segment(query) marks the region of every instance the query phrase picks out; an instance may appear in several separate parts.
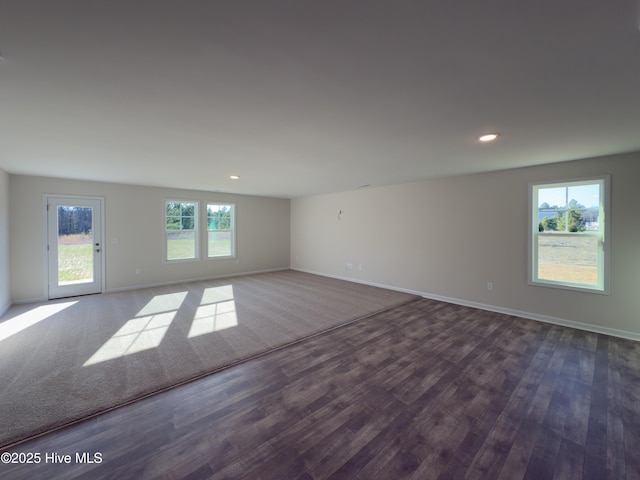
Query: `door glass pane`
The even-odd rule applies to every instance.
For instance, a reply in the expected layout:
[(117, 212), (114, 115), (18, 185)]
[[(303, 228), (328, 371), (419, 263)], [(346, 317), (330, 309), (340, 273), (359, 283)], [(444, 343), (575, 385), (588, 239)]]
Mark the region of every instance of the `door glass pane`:
[(92, 207), (58, 206), (58, 285), (66, 285), (76, 283), (82, 283), (93, 282), (94, 271), (93, 258), (93, 211)]

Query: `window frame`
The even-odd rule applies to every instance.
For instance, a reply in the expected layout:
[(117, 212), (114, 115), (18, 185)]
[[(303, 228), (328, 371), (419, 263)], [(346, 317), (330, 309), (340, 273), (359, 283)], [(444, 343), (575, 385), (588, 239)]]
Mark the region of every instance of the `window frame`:
[[(608, 174), (596, 176), (561, 180), (530, 182), (528, 186), (528, 248), (527, 255), (528, 259), (527, 266), (528, 284), (532, 286), (545, 287), (581, 292), (609, 295), (610, 287), (610, 268), (611, 220), (610, 216), (611, 176)], [(563, 234), (545, 234), (538, 231), (540, 221), (538, 217), (538, 190), (545, 188), (558, 188), (594, 184), (598, 182), (601, 186), (599, 221), (600, 226), (597, 233), (573, 232), (567, 232)], [(538, 278), (538, 239), (539, 235), (577, 235), (599, 238), (602, 247), (598, 252), (598, 284), (594, 285)]]
[[(162, 201), (163, 211), (163, 255), (164, 263), (175, 263), (196, 262), (200, 260), (200, 223), (199, 219), (200, 215), (200, 200), (188, 199), (166, 198)], [(169, 203), (184, 204), (194, 204), (194, 228), (189, 230), (167, 230), (167, 206)], [(194, 257), (169, 259), (168, 256), (169, 252), (168, 245), (168, 233), (177, 231), (190, 231), (194, 232)]]
[[(236, 257), (236, 217), (237, 207), (236, 202), (211, 200), (204, 202), (204, 217), (206, 221), (206, 228), (204, 230), (205, 237), (204, 248), (204, 259), (206, 260), (235, 259)], [(231, 207), (230, 231), (231, 235), (231, 251), (230, 255), (209, 255), (209, 232), (214, 231), (227, 231), (225, 230), (209, 230), (209, 221), (208, 209), (209, 205), (223, 205)]]

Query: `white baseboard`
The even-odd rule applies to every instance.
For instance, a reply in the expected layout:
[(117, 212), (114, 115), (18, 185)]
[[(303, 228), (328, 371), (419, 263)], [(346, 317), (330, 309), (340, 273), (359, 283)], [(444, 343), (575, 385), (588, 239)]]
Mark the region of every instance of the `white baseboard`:
[(292, 270), (358, 283), (412, 294), (421, 296), (426, 298), (488, 311), (509, 315), (542, 322), (601, 334), (628, 339), (636, 341), (640, 341), (640, 334), (632, 332), (605, 327), (554, 317), (513, 309), (471, 301), (457, 298), (438, 295), (372, 282), (357, 279), (296, 268), (291, 267)]
[[(513, 309), (456, 298), (438, 295), (384, 284), (356, 279), (349, 277), (328, 274), (304, 269), (289, 267), (279, 268), (204, 277), (124, 287), (108, 289), (104, 293), (125, 291), (171, 285), (190, 282), (222, 279), (226, 278), (288, 270), (289, 269), (321, 276), (393, 290), (420, 296), (431, 299), (479, 309), (557, 325), (636, 341), (640, 341), (640, 334), (623, 330), (614, 329), (590, 324)], [(14, 300), (14, 304), (38, 303), (48, 301), (47, 297), (30, 299)], [(0, 318), (10, 308), (11, 304), (0, 308)]]
[[(124, 287), (112, 288), (107, 288), (101, 293), (110, 293), (156, 287), (163, 286), (174, 285), (182, 283), (211, 280), (265, 273), (287, 270), (289, 270), (289, 267), (283, 267), (281, 268), (268, 269), (262, 270), (236, 273), (221, 275), (185, 279), (163, 282), (148, 284), (142, 284)], [(18, 304), (41, 303), (50, 300), (46, 297), (37, 298), (16, 300), (13, 301), (14, 304)]]
[(48, 298), (44, 297), (38, 297), (34, 298), (30, 298), (24, 299), (13, 300), (12, 304), (19, 305), (19, 304), (23, 304), (40, 303), (48, 301)]
[(8, 311), (11, 306), (11, 303), (8, 303), (8, 304), (0, 306), (0, 318)]
[(214, 280), (251, 275), (274, 272), (286, 270), (290, 270), (290, 267), (281, 267), (283, 268), (278, 268), (236, 273), (212, 276), (201, 277), (185, 279), (163, 282), (130, 286), (126, 287), (110, 288), (106, 289), (105, 293), (109, 293), (134, 290), (148, 288), (180, 284), (185, 283), (201, 281)]

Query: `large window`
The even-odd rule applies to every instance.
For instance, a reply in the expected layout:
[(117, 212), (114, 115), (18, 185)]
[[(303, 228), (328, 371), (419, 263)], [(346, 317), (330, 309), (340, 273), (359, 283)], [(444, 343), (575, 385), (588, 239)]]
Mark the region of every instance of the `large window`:
[(531, 216), (531, 244), (529, 264), (531, 284), (604, 293), (608, 293), (608, 255), (609, 235), (608, 214), (609, 176), (596, 178), (554, 183), (530, 184)]
[(165, 258), (167, 261), (182, 260), (193, 260), (199, 258), (198, 251), (198, 202), (190, 201), (181, 201), (169, 200), (165, 202)]
[(235, 217), (234, 219), (235, 208), (233, 204), (207, 204), (207, 253), (208, 257), (231, 257), (235, 255), (235, 248), (234, 229)]

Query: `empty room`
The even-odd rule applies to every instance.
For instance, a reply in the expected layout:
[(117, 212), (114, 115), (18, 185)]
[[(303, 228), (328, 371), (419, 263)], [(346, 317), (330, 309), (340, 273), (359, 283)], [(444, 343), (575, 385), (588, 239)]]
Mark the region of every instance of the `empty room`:
[(640, 479), (640, 5), (636, 0), (540, 2), (391, 0), (171, 0), (149, 1), (0, 0), (0, 478), (13, 479), (189, 478), (194, 479)]

